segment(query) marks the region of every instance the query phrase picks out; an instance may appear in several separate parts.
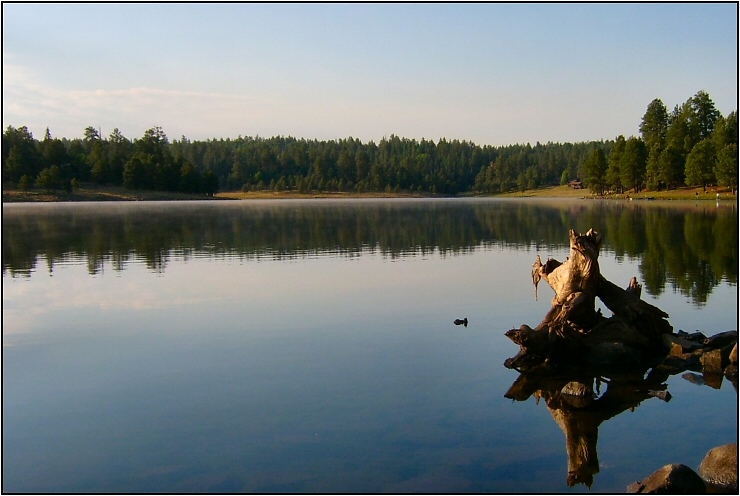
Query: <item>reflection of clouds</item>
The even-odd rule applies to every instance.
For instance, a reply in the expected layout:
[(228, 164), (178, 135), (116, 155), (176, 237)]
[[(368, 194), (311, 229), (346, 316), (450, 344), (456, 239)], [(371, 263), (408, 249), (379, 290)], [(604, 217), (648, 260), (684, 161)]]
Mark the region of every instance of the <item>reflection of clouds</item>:
[[(489, 270), (513, 280), (511, 256), (499, 253), (495, 256), (481, 252), (479, 257), (443, 257), (439, 254), (391, 259), (378, 253), (349, 258), (341, 256), (294, 259), (280, 261), (198, 258), (170, 260), (164, 273), (155, 273), (142, 262), (131, 261), (123, 272), (107, 268), (90, 276), (85, 260), (56, 265), (51, 277), (46, 274), (44, 261), (39, 262), (40, 271), (30, 278), (3, 277), (4, 305), (4, 333), (10, 335), (37, 331), (45, 333), (54, 322), (67, 324), (70, 319), (79, 320), (80, 327), (105, 325), (106, 319), (135, 323), (169, 316), (183, 326), (194, 325), (194, 321), (208, 322), (212, 325), (242, 327), (247, 324), (255, 327), (316, 325), (376, 316), (381, 313), (402, 315), (411, 311), (420, 315), (439, 312), (439, 298), (458, 308), (479, 296), (490, 282)], [(528, 280), (522, 277), (522, 284), (525, 288)], [(191, 318), (190, 324), (179, 319)]]
[[(437, 251), (394, 258), (377, 251), (348, 256), (340, 253), (276, 260), (266, 257), (192, 256), (172, 256), (161, 273), (148, 268), (145, 261), (133, 256), (119, 272), (106, 262), (100, 272), (90, 276), (85, 256), (55, 264), (50, 277), (45, 259), (38, 259), (36, 271), (30, 278), (3, 276), (3, 330), (5, 347), (12, 344), (13, 336), (50, 335), (55, 328), (76, 332), (106, 328), (116, 333), (130, 329), (166, 327), (176, 331), (204, 332), (212, 328), (248, 329), (252, 332), (268, 332), (272, 329), (332, 325), (345, 322), (350, 329), (355, 322), (387, 316), (387, 328), (393, 328), (397, 316), (420, 322), (439, 319), (451, 323), (456, 318), (468, 317), (474, 325), (502, 329), (513, 326), (548, 308), (551, 294), (540, 294), (540, 302), (535, 302), (529, 270), (535, 251), (499, 248), (485, 248), (460, 256), (448, 256)], [(736, 287), (729, 291), (717, 291), (728, 297), (712, 298), (706, 307), (711, 313), (697, 313), (679, 294), (663, 294), (658, 305), (671, 315), (671, 321), (678, 329), (729, 328), (732, 315), (726, 308), (736, 308)], [(637, 260), (617, 261), (607, 258), (602, 266), (606, 275), (611, 271), (615, 282), (637, 273)]]
[(218, 300), (227, 294), (227, 288), (208, 281), (212, 267), (205, 271), (197, 271), (196, 278), (204, 284), (192, 284), (192, 276), (176, 270), (166, 279), (138, 264), (131, 264), (124, 275), (111, 270), (92, 276), (88, 275), (86, 262), (57, 264), (51, 276), (41, 273), (29, 278), (19, 278), (3, 277), (3, 335), (21, 334), (46, 329), (55, 319), (58, 323), (69, 325), (64, 319), (81, 315), (80, 326), (105, 325), (105, 318), (115, 313), (131, 319), (134, 315), (126, 312), (147, 311), (199, 306)]

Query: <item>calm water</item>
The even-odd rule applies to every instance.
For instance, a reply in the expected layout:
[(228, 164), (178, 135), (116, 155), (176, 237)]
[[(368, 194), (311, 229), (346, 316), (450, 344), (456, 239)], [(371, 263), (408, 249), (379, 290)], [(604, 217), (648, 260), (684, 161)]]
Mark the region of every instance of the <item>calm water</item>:
[[(529, 272), (536, 255), (565, 260), (569, 227), (584, 232), (591, 226), (605, 234), (600, 268), (607, 278), (624, 287), (634, 274), (644, 286), (643, 298), (668, 312), (674, 329), (712, 333), (738, 328), (738, 217), (736, 204), (693, 203), (481, 200), (343, 200), (33, 205), (3, 204), (3, 491), (17, 492), (589, 492), (586, 483), (568, 483), (569, 459), (564, 428), (548, 385), (534, 385), (518, 402), (504, 397), (520, 375), (501, 364), (519, 349), (503, 335), (509, 328), (538, 324), (549, 308), (552, 291), (542, 284), (536, 302)], [(592, 492), (618, 492), (667, 463), (685, 463), (695, 469), (710, 447), (737, 441), (737, 392), (731, 383), (698, 385), (677, 374), (667, 380), (673, 400), (621, 398), (617, 377), (599, 399), (607, 414), (586, 408), (576, 415), (599, 442), (591, 455)], [(452, 325), (455, 318), (468, 317), (468, 327)]]

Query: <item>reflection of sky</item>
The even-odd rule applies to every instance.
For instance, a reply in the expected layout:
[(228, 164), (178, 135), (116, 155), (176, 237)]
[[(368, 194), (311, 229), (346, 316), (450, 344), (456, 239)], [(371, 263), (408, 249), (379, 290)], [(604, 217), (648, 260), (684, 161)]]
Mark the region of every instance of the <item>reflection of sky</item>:
[[(124, 271), (114, 271), (109, 267), (95, 276), (88, 275), (85, 262), (57, 264), (50, 276), (43, 261), (38, 264), (38, 273), (32, 278), (3, 277), (4, 344), (10, 344), (12, 335), (28, 332), (39, 332), (62, 323), (75, 322), (74, 332), (98, 329), (101, 321), (114, 320), (132, 327), (144, 325), (140, 313), (145, 312), (153, 318), (167, 319), (171, 326), (183, 318), (182, 325), (190, 327), (201, 318), (204, 329), (213, 324), (236, 328), (246, 325), (254, 330), (314, 325), (330, 322), (377, 318), (380, 313), (396, 319), (433, 317), (446, 319), (464, 317), (515, 327), (522, 323), (537, 324), (546, 311), (553, 294), (544, 281), (539, 286), (539, 302), (535, 302), (529, 271), (536, 251), (502, 249), (480, 249), (468, 255), (441, 256), (438, 252), (392, 259), (377, 253), (365, 253), (359, 256), (325, 256), (294, 259), (289, 261), (190, 258), (186, 260), (175, 258), (169, 262), (165, 273), (156, 274), (139, 263), (130, 263)], [(687, 330), (702, 329), (710, 333), (737, 328), (737, 287), (723, 283), (714, 290), (700, 311), (686, 297), (669, 290), (656, 299), (643, 291), (643, 298), (667, 311), (675, 328)], [(639, 276), (638, 260), (616, 259), (605, 253), (600, 259), (602, 274), (623, 288), (633, 274)], [(551, 253), (539, 252), (543, 260), (549, 257), (564, 261), (567, 250)]]
[[(227, 259), (223, 262), (210, 259), (171, 260), (165, 273), (156, 274), (139, 264), (130, 264), (125, 271), (106, 270), (94, 276), (87, 275), (86, 265), (57, 264), (51, 276), (45, 274), (45, 264), (39, 263), (40, 272), (30, 278), (3, 277), (4, 332), (6, 339), (19, 332), (42, 331), (55, 322), (76, 320), (75, 330), (97, 329), (101, 321), (112, 319), (133, 325), (142, 320), (141, 312), (167, 318), (170, 325), (183, 318), (183, 324), (191, 327), (200, 318), (203, 326), (214, 325), (260, 329), (314, 325), (330, 322), (377, 318), (379, 314), (393, 319), (437, 317), (449, 320), (460, 317), (487, 319), (489, 312), (499, 318), (518, 306), (531, 306), (534, 302), (529, 273), (533, 254), (519, 251), (481, 250), (472, 255), (442, 257), (439, 253), (391, 259), (377, 253), (351, 257), (319, 257), (284, 261)], [(552, 296), (545, 287), (546, 301)], [(506, 325), (517, 324), (515, 318)], [(517, 301), (521, 294), (525, 301)]]
[[(4, 484), (19, 491), (128, 492), (269, 492), (342, 492), (360, 485), (371, 492), (523, 492), (564, 491), (566, 458), (563, 435), (542, 403), (512, 403), (502, 395), (518, 375), (501, 364), (519, 350), (502, 333), (524, 323), (536, 325), (548, 310), (553, 291), (542, 282), (536, 302), (530, 276), (535, 250), (478, 250), (471, 254), (444, 257), (437, 253), (396, 258), (368, 253), (353, 258), (325, 256), (285, 261), (193, 258), (170, 260), (164, 273), (154, 272), (141, 263), (130, 263), (124, 271), (105, 270), (91, 277), (84, 262), (56, 265), (50, 277), (43, 262), (32, 278), (3, 277), (3, 344)], [(726, 407), (736, 403), (736, 394), (728, 384), (719, 392), (685, 383), (673, 388), (676, 397), (669, 405), (654, 399), (604, 424), (599, 439), (601, 471), (592, 490), (615, 493), (666, 463), (696, 464), (688, 457), (736, 438), (736, 413)], [(722, 331), (736, 321), (731, 312), (717, 312), (717, 306), (737, 296), (737, 289), (723, 284), (714, 290), (702, 311), (669, 292), (653, 302), (668, 312), (675, 327)], [(621, 287), (637, 273), (637, 262), (603, 257), (602, 272)], [(660, 429), (668, 411), (690, 444), (677, 447), (674, 432)], [(468, 317), (469, 328), (453, 326), (453, 319)], [(565, 252), (539, 254), (564, 260)], [(667, 452), (679, 458), (663, 460)]]

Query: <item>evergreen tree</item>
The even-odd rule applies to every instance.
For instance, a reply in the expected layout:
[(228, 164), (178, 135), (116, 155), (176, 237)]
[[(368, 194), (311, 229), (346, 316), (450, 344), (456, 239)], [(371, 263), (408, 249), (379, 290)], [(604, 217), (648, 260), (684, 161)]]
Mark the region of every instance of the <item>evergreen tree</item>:
[(566, 170), (564, 170), (561, 175), (560, 184), (562, 186), (567, 185), (569, 182), (570, 181), (568, 171)]
[(153, 178), (154, 164), (152, 160), (152, 156), (141, 152), (137, 152), (125, 163), (123, 174), (123, 184), (125, 188), (137, 190), (142, 189), (152, 189), (153, 185)]
[(648, 159), (646, 167), (645, 183), (648, 189), (657, 190), (663, 185), (663, 181), (661, 180), (660, 167), (661, 147), (657, 144), (651, 148), (648, 155)]
[(682, 152), (684, 159), (699, 140), (698, 128), (695, 124), (696, 121), (693, 116), (693, 111), (689, 100), (680, 106), (677, 105), (669, 117), (669, 124), (666, 136), (666, 145), (671, 145)]
[[(718, 157), (726, 145), (737, 142), (737, 113), (733, 112), (723, 119), (706, 92), (699, 92), (669, 114), (659, 98), (650, 102), (640, 124), (641, 139), (619, 137), (615, 140), (574, 143), (520, 144), (504, 146), (479, 146), (471, 142), (441, 138), (437, 143), (423, 139), (419, 142), (393, 135), (377, 144), (371, 141), (365, 144), (353, 138), (328, 141), (309, 140), (278, 136), (273, 138), (245, 137), (191, 141), (185, 137), (170, 144), (162, 128), (156, 126), (145, 131), (144, 136), (131, 142), (115, 128), (107, 140), (102, 138), (98, 129), (88, 125), (83, 139), (55, 140), (47, 128), (42, 142), (35, 141), (26, 128), (8, 128), (2, 136), (3, 181), (16, 182), (25, 175), (31, 182), (44, 169), (56, 164), (65, 185), (73, 179), (164, 190), (198, 190), (210, 195), (221, 187), (254, 189), (255, 185), (270, 183), (281, 188), (307, 191), (314, 189), (370, 191), (403, 190), (452, 194), (472, 190), (484, 193), (495, 193), (553, 185), (581, 177), (600, 194), (607, 188), (621, 193), (626, 188), (641, 189), (645, 183), (651, 188), (676, 187), (684, 180), (684, 161), (697, 143), (710, 136)], [(607, 159), (605, 173), (594, 173), (597, 148)], [(186, 163), (185, 176), (195, 175), (199, 181), (183, 180), (183, 168)]]
[(639, 130), (646, 145), (650, 150), (657, 146), (658, 148), (658, 154), (662, 150), (666, 137), (668, 125), (668, 110), (661, 100), (656, 98), (649, 105), (642, 119)]
[(118, 128), (114, 128), (108, 139), (108, 163), (107, 170), (108, 174), (105, 181), (111, 184), (120, 185), (123, 183), (123, 175), (124, 167), (132, 152), (133, 146), (131, 142), (121, 134)]
[(2, 179), (13, 182), (18, 182), (23, 175), (31, 177), (36, 177), (43, 167), (41, 158), (32, 134), (25, 125), (16, 129), (9, 125), (3, 134), (2, 147)]
[(107, 183), (111, 175), (107, 150), (105, 149), (104, 142), (98, 140), (93, 145), (92, 149), (87, 157), (87, 162), (91, 169), (91, 174), (93, 181), (102, 184)]
[(194, 166), (190, 163), (186, 163), (181, 166), (179, 177), (179, 186), (178, 190), (185, 193), (195, 193), (199, 192), (200, 184), (200, 175)]
[(33, 180), (27, 175), (23, 175), (20, 179), (18, 185), (20, 190), (24, 192), (28, 192), (31, 188), (33, 185)]
[(619, 166), (620, 170), (620, 179), (625, 189), (633, 189), (636, 193), (641, 189), (645, 177), (648, 154), (645, 144), (640, 138), (632, 137), (626, 141), (624, 152), (621, 158)]
[(726, 145), (733, 144), (738, 144), (738, 127), (737, 112), (731, 112), (726, 118), (720, 116), (717, 121), (712, 136), (712, 140), (716, 150), (722, 150)]
[(735, 142), (727, 145), (718, 153), (717, 160), (714, 170), (715, 175), (717, 180), (720, 185), (730, 187), (733, 194), (736, 194), (738, 186), (738, 146)]
[(683, 183), (684, 167), (684, 161), (682, 151), (671, 144), (665, 147), (661, 153), (659, 160), (659, 181), (666, 185), (667, 189), (672, 189)]
[(95, 143), (101, 140), (100, 132), (92, 126), (85, 127), (84, 133), (83, 144), (84, 144), (86, 153), (90, 153)]
[(709, 138), (714, 130), (717, 121), (721, 115), (715, 106), (709, 95), (705, 91), (700, 90), (689, 100), (691, 105), (693, 122), (698, 130), (700, 140)]
[(592, 192), (600, 196), (604, 194), (606, 183), (607, 160), (602, 148), (599, 147), (592, 151), (586, 163), (586, 183)]
[(688, 186), (703, 186), (705, 191), (708, 184), (714, 182), (715, 178), (714, 173), (714, 167), (716, 160), (716, 153), (711, 139), (707, 138), (698, 143), (687, 157), (685, 170), (686, 182)]
[(608, 158), (608, 166), (606, 174), (606, 182), (609, 188), (618, 193), (623, 193), (623, 187), (621, 179), (620, 166), (626, 143), (624, 136), (620, 134), (615, 141)]
[(202, 179), (202, 186), (201, 191), (208, 196), (214, 196), (218, 192), (219, 188), (218, 178), (216, 176), (213, 171), (209, 169), (203, 174)]
[(41, 171), (36, 181), (39, 186), (43, 188), (48, 192), (54, 192), (63, 187), (62, 177), (60, 167), (55, 165)]

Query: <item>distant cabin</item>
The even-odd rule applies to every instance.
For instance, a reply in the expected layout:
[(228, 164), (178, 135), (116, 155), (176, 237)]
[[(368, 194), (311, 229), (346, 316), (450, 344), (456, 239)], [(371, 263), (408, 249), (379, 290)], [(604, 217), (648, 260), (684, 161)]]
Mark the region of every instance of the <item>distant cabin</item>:
[(583, 187), (583, 183), (579, 180), (573, 180), (568, 183), (568, 186), (572, 188), (573, 189), (582, 189)]

